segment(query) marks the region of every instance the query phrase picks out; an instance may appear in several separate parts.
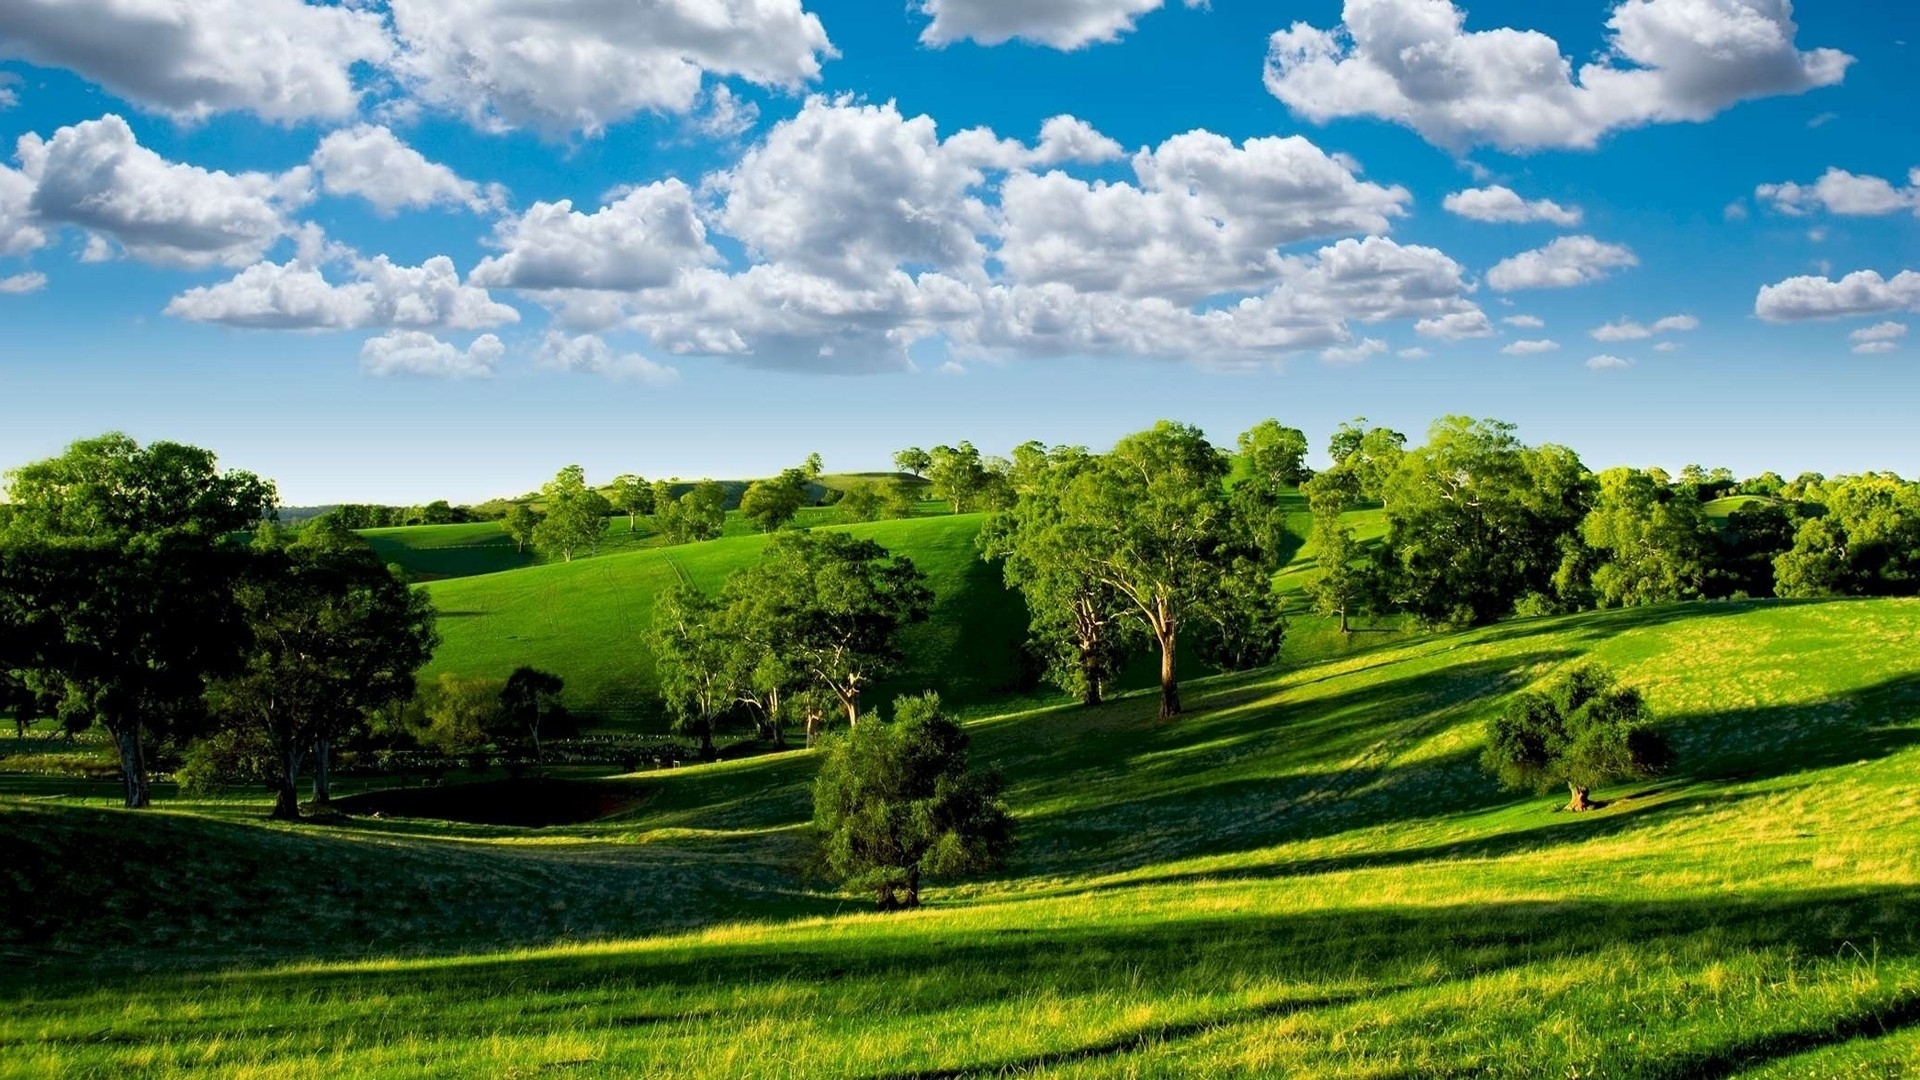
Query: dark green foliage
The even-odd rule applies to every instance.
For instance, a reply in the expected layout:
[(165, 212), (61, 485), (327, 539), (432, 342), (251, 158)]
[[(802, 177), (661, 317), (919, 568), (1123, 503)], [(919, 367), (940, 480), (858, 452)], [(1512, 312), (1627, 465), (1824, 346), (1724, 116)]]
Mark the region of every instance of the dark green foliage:
[(1920, 485), (1886, 473), (1843, 478), (1826, 484), (1820, 495), (1826, 511), (1799, 524), (1792, 548), (1775, 560), (1778, 595), (1792, 597), (1851, 596), (1900, 596), (1920, 594)]
[[(1705, 514), (1695, 486), (1668, 484), (1663, 474), (1618, 467), (1599, 474), (1593, 507), (1580, 526), (1581, 537), (1594, 553), (1596, 564), (1589, 575), (1592, 595), (1599, 607), (1630, 606), (1697, 599), (1706, 594), (1718, 538)], [(1559, 585), (1562, 594), (1578, 588), (1564, 576)]]
[(800, 508), (808, 503), (812, 486), (819, 475), (818, 454), (811, 456), (806, 466), (785, 470), (775, 478), (757, 481), (748, 486), (741, 499), (739, 510), (763, 532), (770, 533), (790, 523)]
[(560, 700), (565, 684), (559, 676), (528, 666), (521, 666), (510, 674), (501, 692), (498, 734), (512, 740), (527, 740), (537, 763), (543, 758), (542, 739), (561, 739), (570, 737), (577, 732), (577, 724)]
[(690, 584), (682, 583), (663, 595), (655, 606), (654, 623), (648, 642), (654, 658), (662, 699), (674, 718), (673, 731), (698, 738), (703, 760), (712, 760), (718, 755), (713, 739), (719, 719), (734, 702), (733, 644), (722, 624), (720, 603)]
[(1280, 425), (1275, 419), (1264, 420), (1239, 436), (1234, 464), (1235, 481), (1231, 491), (1238, 525), (1252, 538), (1270, 568), (1278, 569), (1285, 530), (1283, 495), (1305, 483), (1313, 474), (1304, 461), (1310, 445), (1303, 431)]
[(655, 483), (656, 522), (670, 544), (682, 544), (714, 539), (722, 535), (725, 519), (726, 490), (714, 481), (704, 481), (676, 496), (665, 482)]
[(1638, 689), (1618, 686), (1613, 676), (1600, 666), (1584, 664), (1555, 679), (1543, 691), (1522, 693), (1490, 724), (1482, 764), (1510, 787), (1541, 791), (1563, 783), (1571, 789), (1570, 810), (1587, 810), (1589, 789), (1613, 781), (1661, 775), (1672, 765), (1672, 753), (1664, 737), (1649, 727), (1648, 710)]
[(1712, 595), (1762, 597), (1776, 595), (1775, 559), (1793, 547), (1798, 526), (1792, 505), (1762, 500), (1739, 506), (1726, 519), (1718, 537), (1711, 584)]
[(942, 711), (937, 694), (898, 698), (891, 723), (871, 715), (853, 729), (830, 737), (813, 790), (814, 824), (827, 868), (850, 889), (873, 892), (882, 910), (917, 907), (924, 879), (981, 873), (1001, 866), (1013, 842), (1013, 819), (999, 797), (1004, 785), (996, 771), (969, 771), (966, 733)]

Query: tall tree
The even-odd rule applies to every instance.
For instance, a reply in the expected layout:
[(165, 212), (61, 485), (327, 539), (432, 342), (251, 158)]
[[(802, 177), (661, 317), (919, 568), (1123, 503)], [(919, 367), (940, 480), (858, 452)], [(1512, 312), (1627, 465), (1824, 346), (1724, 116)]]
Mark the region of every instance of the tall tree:
[(250, 473), (219, 470), (212, 452), (166, 441), (142, 446), (122, 434), (75, 442), (63, 454), (7, 474), (7, 509), (0, 532), (0, 668), (22, 672), (35, 691), (51, 701), (69, 727), (100, 723), (118, 746), (128, 807), (150, 805), (145, 748), (155, 738), (184, 738), (203, 715), (206, 681), (238, 664), (244, 633), (232, 592), (248, 562), (241, 535), (272, 513), (274, 487)]
[(813, 788), (814, 824), (827, 865), (849, 887), (874, 893), (881, 911), (917, 907), (926, 878), (977, 873), (1001, 866), (1014, 840), (1014, 820), (999, 797), (1004, 785), (996, 772), (972, 770), (968, 762), (968, 735), (942, 711), (937, 694), (899, 698), (892, 722), (869, 722), (831, 739)]
[[(1228, 459), (1194, 427), (1163, 421), (1151, 429), (1126, 437), (1067, 485), (1061, 511), (1086, 538), (1095, 573), (1103, 583), (1126, 598), (1128, 610), (1154, 640), (1160, 654), (1161, 716), (1168, 719), (1181, 714), (1177, 664), (1180, 635), (1191, 617), (1222, 614), (1230, 605), (1226, 579), (1229, 573), (1250, 568), (1239, 546), (1226, 487)], [(1249, 587), (1241, 595), (1258, 594)]]
[(923, 477), (932, 464), (931, 455), (924, 449), (917, 447), (910, 447), (893, 454), (893, 462), (899, 471), (908, 473), (917, 478)]
[(604, 496), (587, 486), (584, 471), (579, 465), (571, 465), (564, 468), (542, 488), (544, 518), (534, 529), (532, 538), (535, 546), (550, 556), (557, 555), (569, 563), (580, 552), (595, 553), (600, 539), (606, 529), (611, 507)]
[(656, 605), (650, 642), (662, 697), (673, 717), (675, 732), (698, 738), (703, 761), (717, 758), (714, 738), (717, 723), (734, 701), (734, 646), (725, 630), (720, 603), (694, 586), (683, 582), (664, 594)]
[(1343, 424), (1330, 439), (1329, 454), (1336, 466), (1345, 468), (1353, 478), (1359, 498), (1387, 504), (1389, 496), (1386, 481), (1397, 469), (1405, 452), (1406, 436), (1400, 432), (1381, 426), (1368, 427), (1366, 418), (1362, 417)]
[(1238, 436), (1232, 492), (1236, 517), (1257, 545), (1269, 566), (1277, 569), (1282, 561), (1282, 543), (1285, 536), (1286, 496), (1313, 475), (1304, 463), (1309, 447), (1305, 433), (1268, 418)]
[(745, 490), (740, 506), (741, 514), (766, 533), (770, 533), (790, 523), (808, 500), (808, 487), (817, 477), (818, 454), (814, 454), (805, 466), (785, 470), (774, 478), (756, 481)]
[(1598, 666), (1582, 666), (1554, 680), (1540, 693), (1523, 693), (1490, 723), (1482, 764), (1510, 787), (1544, 790), (1562, 783), (1570, 789), (1569, 811), (1589, 810), (1591, 788), (1611, 781), (1660, 775), (1669, 768), (1674, 757), (1665, 739), (1652, 728), (1644, 699), (1636, 689), (1619, 686), (1612, 675)]
[(725, 489), (715, 481), (703, 481), (677, 497), (670, 496), (663, 502), (657, 503), (657, 516), (660, 527), (671, 544), (682, 544), (715, 539), (722, 535), (725, 519)]
[(522, 665), (509, 675), (500, 693), (500, 710), (501, 730), (516, 738), (529, 739), (536, 764), (543, 761), (542, 732), (550, 737), (567, 734), (571, 729), (571, 718), (560, 699), (565, 683), (559, 675)]
[(1067, 514), (1068, 492), (1077, 479), (1098, 462), (1081, 447), (1044, 448), (1030, 443), (1016, 450), (1013, 474), (1015, 504), (989, 518), (977, 540), (984, 558), (1000, 560), (1007, 585), (1022, 592), (1029, 612), (1029, 641), (1048, 662), (1048, 679), (1089, 706), (1101, 704), (1106, 688), (1141, 642), (1138, 621), (1127, 617), (1131, 600), (1107, 580), (1089, 524)]
[(1310, 540), (1317, 570), (1306, 586), (1316, 614), (1337, 618), (1341, 635), (1351, 637), (1351, 616), (1363, 608), (1369, 592), (1366, 571), (1359, 563), (1363, 553), (1350, 527), (1345, 524), (1344, 515), (1359, 499), (1358, 477), (1343, 465), (1314, 476), (1305, 486), (1312, 519)]
[(1449, 416), (1433, 424), (1426, 446), (1404, 453), (1385, 483), (1388, 536), (1378, 555), (1379, 570), (1392, 601), (1430, 625), (1476, 625), (1507, 615), (1528, 594), (1554, 595), (1555, 578), (1592, 500), (1593, 479), (1570, 449), (1551, 445), (1527, 447), (1516, 438), (1512, 424)]
[(630, 534), (637, 532), (637, 516), (655, 513), (654, 487), (643, 478), (634, 474), (622, 474), (613, 481), (609, 492), (611, 505), (628, 516)]
[(314, 765), (314, 803), (324, 805), (329, 799), (328, 761), (333, 743), (364, 726), (373, 712), (413, 696), (416, 676), (437, 643), (431, 601), (391, 576), (368, 547), (326, 543), (322, 533), (285, 546), (268, 542), (257, 550), (252, 572), (235, 592), (251, 636), (243, 668), (217, 685), (214, 699), (221, 715), (268, 743), (275, 761), (275, 818), (299, 817), (296, 786), (309, 753)]
[(957, 447), (939, 446), (930, 451), (926, 474), (936, 498), (948, 501), (954, 514), (965, 513), (983, 493), (991, 482), (990, 474), (977, 449), (968, 441), (962, 441)]
[(867, 686), (895, 670), (902, 657), (896, 640), (901, 627), (927, 619), (933, 598), (922, 573), (905, 556), (895, 556), (875, 542), (838, 533), (789, 532), (777, 535), (769, 544), (760, 562), (730, 578), (724, 591), (729, 604), (741, 611), (740, 622), (759, 628), (775, 654), (810, 681), (834, 694), (852, 725), (858, 723), (860, 698)]
[(535, 534), (542, 520), (540, 515), (525, 503), (515, 503), (502, 521), (503, 529), (515, 543), (517, 552), (524, 553), (528, 545), (534, 541)]
[(1697, 599), (1705, 594), (1716, 537), (1696, 490), (1689, 486), (1674, 486), (1643, 470), (1616, 467), (1602, 472), (1597, 479), (1597, 495), (1579, 531), (1586, 544), (1600, 558), (1590, 583), (1597, 602), (1605, 608)]

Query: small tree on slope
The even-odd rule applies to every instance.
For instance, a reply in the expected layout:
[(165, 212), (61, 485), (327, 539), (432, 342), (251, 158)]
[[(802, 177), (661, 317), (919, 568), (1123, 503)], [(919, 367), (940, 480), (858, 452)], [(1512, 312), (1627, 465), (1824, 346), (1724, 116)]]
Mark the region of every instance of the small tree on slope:
[(999, 797), (1003, 785), (996, 771), (970, 772), (967, 761), (968, 735), (942, 711), (937, 694), (898, 698), (892, 723), (869, 721), (829, 739), (824, 760), (814, 786), (814, 821), (828, 869), (851, 887), (874, 892), (881, 910), (918, 907), (923, 878), (981, 872), (1001, 865), (1013, 841), (1013, 820)]
[(1673, 754), (1665, 739), (1648, 726), (1648, 710), (1638, 689), (1620, 686), (1604, 668), (1588, 665), (1574, 669), (1549, 684), (1542, 693), (1521, 693), (1489, 727), (1489, 741), (1482, 764), (1510, 787), (1543, 791), (1561, 783), (1570, 789), (1569, 811), (1590, 810), (1590, 788), (1615, 780), (1662, 775), (1671, 765)]

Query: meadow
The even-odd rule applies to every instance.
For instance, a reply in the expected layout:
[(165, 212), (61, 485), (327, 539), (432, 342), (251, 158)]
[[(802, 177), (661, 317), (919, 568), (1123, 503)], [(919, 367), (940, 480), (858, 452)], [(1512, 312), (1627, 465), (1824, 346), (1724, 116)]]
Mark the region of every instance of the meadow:
[[(1157, 720), (1152, 696), (1125, 695), (1096, 710), (1053, 705), (973, 718), (974, 757), (1004, 771), (1022, 845), (1002, 875), (931, 891), (925, 910), (881, 916), (811, 874), (805, 832), (813, 751), (577, 781), (625, 791), (628, 809), (599, 821), (534, 830), (393, 817), (291, 827), (261, 821), (261, 799), (164, 803), (136, 832), (112, 828), (116, 815), (59, 798), (0, 801), (3, 871), (42, 890), (5, 924), (0, 1076), (315, 1076), (1058, 1077), (1233, 1076), (1902, 1077), (1920, 1057), (1920, 794), (1920, 601), (1862, 600), (1672, 605), (1514, 622), (1458, 634), (1356, 640), (1348, 654), (1191, 684), (1186, 718)], [(1580, 815), (1555, 812), (1560, 798), (1502, 791), (1476, 764), (1483, 723), (1507, 695), (1581, 659), (1601, 660), (1645, 691), (1680, 759), (1671, 776), (1599, 792), (1604, 808)]]

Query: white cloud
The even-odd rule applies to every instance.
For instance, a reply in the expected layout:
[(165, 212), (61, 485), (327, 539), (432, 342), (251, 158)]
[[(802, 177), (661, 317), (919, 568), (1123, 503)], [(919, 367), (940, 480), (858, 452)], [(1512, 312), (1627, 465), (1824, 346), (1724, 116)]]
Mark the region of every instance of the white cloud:
[(1566, 208), (1550, 200), (1543, 199), (1529, 202), (1510, 189), (1496, 184), (1490, 187), (1464, 190), (1446, 195), (1442, 205), (1447, 211), (1469, 219), (1489, 223), (1515, 223), (1546, 222), (1565, 227), (1578, 226), (1583, 219), (1583, 212), (1577, 208)]
[(1661, 341), (1652, 346), (1656, 352), (1669, 353), (1678, 351), (1683, 347), (1680, 343), (1672, 341)]
[(1386, 231), (1411, 198), (1405, 189), (1361, 181), (1347, 165), (1300, 137), (1251, 139), (1238, 147), (1222, 136), (1196, 131), (1173, 137), (1131, 159), (1138, 184), (1084, 181), (1061, 172), (1012, 174), (1003, 185), (1000, 212), (1005, 224), (998, 256), (1010, 279), (1027, 284), (1062, 283), (1081, 289), (1192, 301), (1219, 293), (1254, 289), (1282, 273), (1280, 247), (1313, 238)]
[(1429, 351), (1422, 347), (1415, 346), (1401, 349), (1397, 353), (1398, 356), (1405, 359), (1424, 359), (1431, 355)]
[(291, 228), (284, 213), (310, 197), (311, 174), (304, 166), (277, 176), (254, 172), (232, 174), (169, 162), (139, 144), (123, 118), (113, 114), (58, 130), (50, 141), (30, 133), (19, 140), (18, 152), (25, 174), (35, 183), (30, 208), (42, 221), (77, 226), (111, 238), (135, 258), (159, 264), (189, 267), (242, 266), (257, 260)]
[(734, 139), (743, 135), (758, 123), (760, 114), (759, 106), (752, 101), (740, 98), (725, 83), (714, 83), (707, 94), (704, 107), (692, 122), (696, 130), (710, 137), (722, 139)]
[(1326, 31), (1301, 22), (1271, 35), (1265, 78), (1267, 89), (1297, 113), (1320, 124), (1339, 117), (1371, 116), (1403, 124), (1437, 145), (1460, 152), (1479, 144), (1510, 150), (1592, 146), (1608, 132), (1658, 122), (1704, 121), (1740, 101), (1840, 83), (1852, 58), (1833, 49), (1797, 50), (1791, 0), (1622, 0), (1609, 17), (1606, 52), (1576, 72), (1557, 41), (1536, 31), (1507, 28), (1466, 32), (1464, 12), (1448, 0), (1346, 0), (1341, 26)]
[(485, 289), (462, 283), (452, 261), (444, 256), (434, 257), (417, 267), (395, 266), (384, 256), (353, 262), (353, 280), (343, 284), (330, 283), (318, 267), (300, 262), (255, 264), (224, 283), (192, 289), (172, 300), (165, 313), (192, 321), (251, 328), (303, 330), (375, 329), (481, 329), (518, 322), (516, 309), (493, 301)]
[[(1049, 0), (1040, 4), (1030, 0), (919, 0), (920, 10), (934, 18), (919, 37), (923, 43), (938, 46), (969, 39), (983, 45), (995, 45), (1016, 39), (1071, 51), (1093, 43), (1112, 42), (1133, 29), (1140, 16), (1163, 7), (1167, 0)], [(1208, 0), (1185, 0), (1188, 7), (1203, 7)]]
[(31, 207), (35, 183), (27, 174), (0, 165), (0, 256), (14, 256), (26, 254), (45, 246), (47, 237)]
[(1420, 336), (1449, 341), (1455, 341), (1492, 336), (1495, 331), (1488, 317), (1480, 310), (1474, 309), (1419, 320), (1414, 329)]
[(579, 131), (591, 134), (643, 111), (689, 113), (700, 103), (703, 80), (709, 76), (737, 76), (759, 85), (794, 89), (819, 77), (821, 61), (836, 54), (818, 17), (804, 10), (800, 0), (655, 0), (645, 3), (609, 3), (603, 0), (389, 0), (393, 23), (404, 48), (393, 66), (421, 100), (491, 128), (532, 127), (551, 134)]
[(1884, 278), (1876, 271), (1867, 270), (1851, 273), (1836, 281), (1825, 277), (1799, 276), (1759, 289), (1754, 310), (1760, 318), (1772, 322), (1785, 322), (1887, 313), (1906, 310), (1920, 311), (1920, 271), (1902, 271), (1890, 279)]
[(637, 290), (668, 285), (684, 269), (716, 263), (720, 258), (708, 242), (689, 188), (676, 178), (632, 189), (592, 214), (577, 212), (569, 200), (537, 203), (522, 216), (499, 223), (492, 243), (504, 253), (483, 260), (470, 277), (475, 285), (528, 290)]
[(0, 112), (15, 107), (19, 104), (18, 93), (14, 87), (19, 81), (18, 76), (10, 72), (0, 71)]
[(39, 291), (45, 287), (48, 279), (42, 272), (24, 272), (0, 279), (0, 295), (20, 295)]
[(275, 122), (347, 118), (357, 110), (362, 95), (354, 80), (354, 65), (385, 63), (393, 47), (378, 12), (298, 0), (9, 0), (0, 6), (0, 55), (71, 70), (138, 104), (178, 118), (199, 119), (218, 112), (246, 111)]
[(1689, 332), (1698, 328), (1700, 321), (1696, 316), (1681, 314), (1657, 319), (1650, 327), (1629, 319), (1622, 319), (1602, 325), (1589, 332), (1593, 339), (1603, 342), (1615, 342), (1647, 339), (1659, 334)]
[(361, 366), (366, 373), (377, 376), (410, 376), (459, 379), (491, 377), (505, 351), (503, 343), (493, 334), (480, 335), (463, 350), (428, 333), (416, 330), (395, 330), (365, 342), (360, 350)]
[(1638, 259), (1628, 247), (1598, 241), (1591, 236), (1560, 237), (1543, 248), (1525, 252), (1502, 261), (1493, 267), (1486, 276), (1487, 283), (1498, 292), (1535, 288), (1559, 288), (1590, 284), (1603, 280), (1615, 269), (1638, 266)]
[(1320, 353), (1321, 359), (1325, 362), (1338, 365), (1348, 365), (1361, 363), (1369, 357), (1387, 352), (1390, 347), (1383, 341), (1372, 338), (1367, 338), (1352, 346), (1338, 346), (1327, 348)]
[(1598, 371), (1621, 370), (1635, 366), (1632, 360), (1612, 355), (1603, 354), (1594, 356), (1587, 360), (1585, 366), (1590, 369)]
[(1536, 316), (1523, 314), (1505, 317), (1501, 320), (1504, 324), (1521, 329), (1539, 329), (1545, 327), (1545, 321)]
[(600, 337), (592, 334), (573, 336), (550, 330), (544, 337), (539, 354), (539, 366), (555, 370), (597, 375), (617, 380), (631, 380), (658, 386), (675, 384), (681, 378), (678, 370), (636, 353), (618, 354)]
[(321, 179), (322, 189), (330, 195), (364, 197), (381, 215), (390, 217), (402, 209), (415, 209), (440, 205), (464, 207), (477, 213), (499, 208), (504, 202), (505, 192), (496, 185), (483, 190), (478, 184), (461, 179), (451, 168), (430, 161), (383, 126), (362, 125), (328, 134), (313, 154), (311, 164)]
[(1558, 350), (1560, 346), (1557, 342), (1545, 339), (1521, 340), (1513, 342), (1502, 348), (1503, 353), (1517, 356), (1541, 354)]
[(1097, 131), (1090, 123), (1070, 115), (1056, 115), (1043, 122), (1039, 142), (1030, 159), (1032, 165), (1047, 166), (1070, 162), (1097, 163), (1120, 159), (1125, 152), (1119, 143)]
[(1700, 321), (1697, 317), (1687, 314), (1681, 314), (1661, 318), (1654, 323), (1652, 328), (1655, 333), (1691, 332), (1700, 326)]
[(1889, 353), (1897, 350), (1900, 342), (1909, 333), (1909, 327), (1903, 323), (1888, 321), (1852, 332), (1849, 337), (1853, 345), (1852, 351), (1857, 354), (1868, 355)]
[(1906, 188), (1882, 178), (1856, 175), (1837, 168), (1830, 168), (1811, 186), (1792, 183), (1764, 184), (1756, 188), (1756, 197), (1782, 213), (1799, 217), (1820, 210), (1843, 216), (1880, 216), (1909, 211), (1920, 217), (1920, 169), (1911, 170)]

